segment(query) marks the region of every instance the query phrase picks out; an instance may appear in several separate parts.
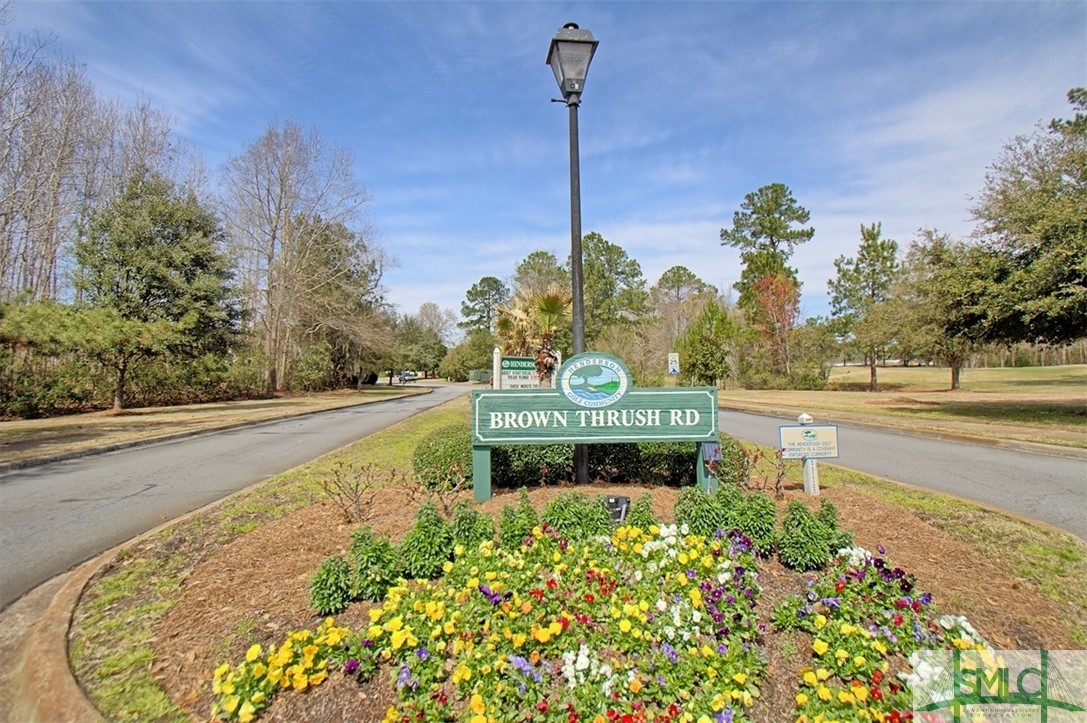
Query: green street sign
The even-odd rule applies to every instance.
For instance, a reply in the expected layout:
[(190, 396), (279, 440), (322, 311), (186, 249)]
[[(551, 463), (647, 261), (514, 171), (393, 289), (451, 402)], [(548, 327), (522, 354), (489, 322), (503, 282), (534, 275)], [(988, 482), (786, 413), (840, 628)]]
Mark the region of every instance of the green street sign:
[(526, 371), (535, 372), (536, 368), (535, 359), (530, 357), (502, 357), (501, 362), (501, 369), (504, 371)]
[(718, 438), (716, 387), (692, 387), (678, 389), (666, 388), (629, 389), (617, 400), (604, 407), (590, 407), (572, 402), (559, 390), (504, 390), (476, 391), (472, 393), (471, 422), (473, 446), (521, 444), (637, 442), (642, 440), (716, 442)]

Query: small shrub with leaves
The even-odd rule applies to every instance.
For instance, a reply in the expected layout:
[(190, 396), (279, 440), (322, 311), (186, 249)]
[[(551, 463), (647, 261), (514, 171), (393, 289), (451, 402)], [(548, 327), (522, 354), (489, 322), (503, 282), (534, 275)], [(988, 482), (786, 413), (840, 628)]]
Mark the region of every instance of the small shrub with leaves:
[(720, 441), (721, 459), (717, 466), (716, 473), (717, 478), (722, 484), (729, 483), (745, 489), (749, 481), (752, 469), (752, 456), (740, 441), (728, 435), (722, 435)]
[(776, 529), (776, 506), (773, 499), (764, 492), (750, 492), (744, 496), (740, 507), (736, 526), (749, 538), (761, 557), (772, 556), (777, 538)]
[(354, 573), (352, 594), (355, 600), (377, 601), (384, 598), (389, 587), (395, 584), (400, 575), (399, 564), (396, 548), (391, 541), (384, 537), (376, 536), (370, 528), (364, 526), (357, 529), (351, 536), (350, 556), (354, 565)]
[(434, 579), (442, 575), (444, 563), (452, 558), (452, 530), (450, 524), (439, 514), (435, 505), (431, 502), (425, 502), (420, 508), (417, 514), (415, 524), (402, 541), (400, 547), (401, 560), (405, 576), (415, 579)]
[(641, 468), (633, 477), (647, 484), (663, 484), (675, 487), (681, 487), (694, 484), (696, 475), (695, 465), (698, 461), (697, 444), (689, 442), (640, 442), (638, 446)]
[(652, 496), (648, 494), (644, 494), (633, 503), (628, 511), (624, 524), (628, 526), (635, 527), (647, 532), (652, 525), (659, 525), (659, 521), (656, 517), (652, 510)]
[(794, 500), (787, 505), (782, 521), (782, 532), (778, 544), (778, 557), (784, 566), (803, 572), (823, 568), (832, 558), (830, 547), (833, 535), (819, 519), (800, 500)]
[(467, 500), (460, 500), (453, 506), (452, 521), (452, 538), (454, 546), (459, 545), (463, 546), (465, 550), (477, 549), (482, 542), (494, 540), (495, 530), (494, 524), (490, 517), (483, 513), (472, 503)]
[(707, 494), (701, 488), (690, 486), (681, 489), (674, 509), (675, 521), (677, 525), (687, 524), (692, 534), (710, 537), (719, 529), (725, 530), (729, 528), (723, 508), (718, 502), (715, 496)]
[(556, 444), (554, 445), (521, 445), (497, 446), (492, 449), (492, 482), (497, 487), (510, 488), (553, 485), (572, 478), (573, 452), (573, 444)]
[(324, 560), (312, 579), (309, 587), (310, 605), (320, 616), (333, 615), (343, 612), (352, 602), (352, 574), (350, 565), (342, 556), (334, 555)]
[(471, 483), (473, 475), (471, 434), (468, 425), (460, 423), (439, 428), (430, 433), (418, 444), (413, 455), (412, 464), (414, 473), (420, 484), (429, 489), (459, 489)]
[(616, 483), (626, 482), (640, 478), (642, 469), (640, 452), (638, 444), (618, 443), (588, 445), (588, 459), (589, 471), (591, 478)]
[(583, 540), (599, 535), (609, 535), (611, 531), (610, 515), (601, 497), (588, 495), (577, 491), (564, 493), (554, 498), (546, 505), (541, 521), (551, 526), (561, 535), (573, 540)]
[(730, 529), (740, 528), (741, 518), (745, 495), (741, 488), (734, 484), (726, 482), (721, 482), (712, 497), (719, 510), (721, 529), (726, 531)]
[(826, 498), (822, 498), (817, 516), (827, 530), (829, 536), (828, 540), (829, 550), (832, 556), (840, 549), (853, 547), (854, 537), (851, 531), (840, 529), (838, 508), (832, 501)]
[(538, 516), (528, 496), (527, 490), (523, 487), (518, 491), (519, 499), (517, 506), (508, 505), (504, 506), (501, 512), (499, 537), (501, 545), (511, 548), (517, 548), (531, 535), (531, 531), (538, 523)]

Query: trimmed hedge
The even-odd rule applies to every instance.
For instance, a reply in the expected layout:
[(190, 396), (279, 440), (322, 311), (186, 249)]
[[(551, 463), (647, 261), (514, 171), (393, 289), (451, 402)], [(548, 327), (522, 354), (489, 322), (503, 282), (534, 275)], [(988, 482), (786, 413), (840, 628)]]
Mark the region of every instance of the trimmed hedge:
[(413, 471), (422, 484), (430, 489), (454, 488), (471, 484), (473, 475), (471, 433), (467, 423), (455, 423), (432, 431), (419, 443), (414, 452), (412, 461)]

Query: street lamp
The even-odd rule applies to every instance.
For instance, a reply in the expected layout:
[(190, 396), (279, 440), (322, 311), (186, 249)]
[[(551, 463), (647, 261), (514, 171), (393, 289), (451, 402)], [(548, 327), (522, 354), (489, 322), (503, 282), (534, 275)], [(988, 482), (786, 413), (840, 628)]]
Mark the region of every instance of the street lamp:
[[(553, 71), (563, 98), (569, 110), (571, 221), (571, 263), (573, 351), (576, 355), (585, 351), (583, 282), (578, 130), (578, 110), (589, 66), (598, 44), (590, 31), (580, 29), (576, 23), (568, 23), (558, 30), (550, 45), (547, 60)], [(588, 484), (588, 448), (584, 445), (575, 445), (574, 454), (576, 483)]]

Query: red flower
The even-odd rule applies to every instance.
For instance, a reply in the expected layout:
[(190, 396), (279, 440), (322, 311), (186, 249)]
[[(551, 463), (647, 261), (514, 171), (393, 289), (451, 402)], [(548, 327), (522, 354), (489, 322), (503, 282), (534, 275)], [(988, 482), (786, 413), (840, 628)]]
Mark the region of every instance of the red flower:
[(835, 588), (837, 592), (841, 592), (845, 589), (846, 584), (844, 580), (840, 580), (836, 583)]
[(901, 626), (905, 620), (902, 615), (896, 613), (893, 618), (893, 624), (896, 626)]
[(549, 704), (546, 699), (542, 699), (536, 706), (536, 709), (545, 714), (549, 711)]
[(596, 598), (595, 597), (592, 593), (585, 593), (584, 598), (585, 602), (590, 603), (590, 604), (595, 602)]
[(556, 589), (557, 587), (557, 582), (553, 579), (548, 579), (546, 583), (546, 587), (550, 589)]

